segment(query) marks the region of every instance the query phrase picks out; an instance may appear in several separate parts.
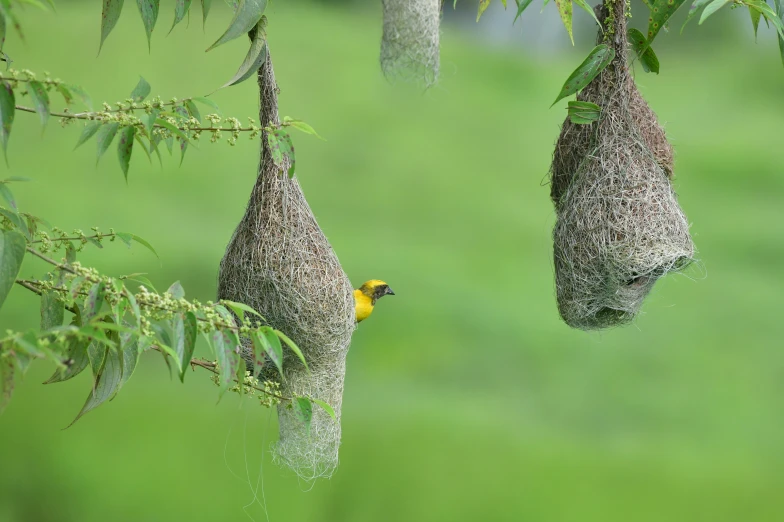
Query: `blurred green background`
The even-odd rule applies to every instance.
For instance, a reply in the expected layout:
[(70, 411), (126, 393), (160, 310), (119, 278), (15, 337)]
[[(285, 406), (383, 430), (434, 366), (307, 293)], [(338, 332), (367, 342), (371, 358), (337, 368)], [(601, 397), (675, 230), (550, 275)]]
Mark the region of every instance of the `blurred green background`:
[[(770, 30), (755, 47), (750, 29), (729, 24), (746, 13), (721, 11), (706, 26), (660, 36), (661, 76), (639, 75), (639, 84), (677, 148), (676, 188), (689, 219), (702, 263), (688, 272), (660, 281), (635, 325), (601, 333), (574, 332), (559, 320), (554, 299), (550, 237), (554, 216), (544, 179), (567, 101), (547, 109), (568, 74), (588, 52), (592, 29), (577, 30), (577, 48), (564, 50), (487, 44), (447, 23), (442, 38), (442, 82), (425, 94), (416, 86), (388, 83), (379, 72), (380, 7), (285, 1), (269, 6), (269, 36), (281, 93), (281, 113), (309, 121), (328, 141), (296, 136), (298, 175), (315, 213), (354, 283), (383, 277), (396, 290), (356, 332), (349, 355), (343, 410), (341, 465), (333, 478), (310, 487), (270, 462), (269, 447), (277, 432), (273, 413), (229, 395), (216, 406), (217, 391), (205, 373), (190, 374), (184, 385), (172, 380), (156, 355), (148, 353), (121, 395), (65, 430), (89, 392), (89, 376), (43, 387), (51, 368), (42, 362), (31, 369), (0, 420), (0, 522), (236, 520), (307, 521), (770, 521), (784, 518), (783, 320), (784, 198), (781, 146), (784, 133), (784, 74)], [(135, 232), (157, 246), (161, 263), (143, 249), (116, 244), (85, 250), (81, 260), (114, 275), (144, 271), (161, 288), (179, 278), (191, 298), (214, 298), (218, 261), (245, 207), (256, 171), (258, 146), (245, 138), (235, 147), (204, 142), (183, 161), (166, 157), (162, 168), (137, 153), (126, 185), (112, 149), (95, 168), (94, 144), (71, 152), (80, 130), (51, 121), (43, 136), (35, 115), (19, 115), (11, 136), (7, 174), (34, 178), (35, 182), (13, 186), (21, 207), (65, 229), (99, 227)], [(173, 13), (163, 8), (150, 55), (133, 1), (98, 57), (100, 4), (60, 1), (56, 15), (29, 9), (21, 16), (28, 38), (5, 45), (18, 67), (44, 71), (85, 87), (96, 102), (125, 98), (142, 74), (162, 97), (204, 95), (229, 78), (247, 49), (243, 40), (203, 53), (228, 23), (230, 12), (218, 1), (203, 33), (199, 11), (165, 38)], [(0, 315), (0, 328), (23, 330), (37, 325), (37, 297), (15, 288)], [(256, 85), (248, 82), (212, 95), (226, 115), (257, 116)], [(262, 468), (267, 514), (252, 494)], [(44, 265), (28, 259), (21, 275), (40, 276)]]

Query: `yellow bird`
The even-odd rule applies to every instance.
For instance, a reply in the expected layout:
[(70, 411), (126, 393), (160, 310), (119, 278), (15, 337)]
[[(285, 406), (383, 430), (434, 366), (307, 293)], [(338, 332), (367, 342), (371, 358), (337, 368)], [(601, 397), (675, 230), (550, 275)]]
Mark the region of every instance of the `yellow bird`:
[(374, 308), (376, 301), (385, 295), (395, 295), (387, 283), (380, 280), (368, 280), (359, 289), (354, 290), (356, 318), (356, 322), (360, 322), (370, 316)]

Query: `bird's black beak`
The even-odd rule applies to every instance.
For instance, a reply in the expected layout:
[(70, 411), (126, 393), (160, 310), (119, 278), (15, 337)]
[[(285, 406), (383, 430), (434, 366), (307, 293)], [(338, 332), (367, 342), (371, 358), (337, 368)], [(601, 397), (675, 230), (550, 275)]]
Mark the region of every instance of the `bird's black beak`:
[(387, 286), (385, 293), (385, 295), (395, 295), (394, 291), (392, 291), (392, 289), (388, 287)]

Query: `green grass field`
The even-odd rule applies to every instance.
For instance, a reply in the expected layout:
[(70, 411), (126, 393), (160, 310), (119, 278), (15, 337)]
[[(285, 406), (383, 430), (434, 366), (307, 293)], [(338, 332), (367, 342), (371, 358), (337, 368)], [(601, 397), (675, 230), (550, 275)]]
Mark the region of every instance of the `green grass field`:
[[(274, 413), (229, 395), (216, 406), (217, 390), (205, 374), (191, 373), (183, 386), (152, 353), (118, 397), (62, 432), (80, 408), (91, 384), (87, 375), (62, 384), (40, 385), (52, 370), (43, 362), (30, 371), (0, 420), (0, 522), (247, 520), (242, 507), (251, 502), (263, 455), (264, 492), (270, 521), (775, 521), (784, 516), (784, 77), (774, 42), (679, 46), (677, 30), (662, 38), (662, 75), (639, 78), (644, 94), (665, 123), (677, 150), (676, 187), (691, 222), (701, 264), (658, 283), (635, 326), (590, 335), (569, 329), (557, 317), (551, 263), (551, 228), (555, 218), (544, 181), (566, 101), (547, 109), (585, 49), (551, 59), (530, 59), (529, 53), (485, 49), (447, 29), (443, 38), (443, 80), (427, 94), (410, 85), (389, 85), (376, 63), (381, 27), (378, 10), (350, 13), (316, 5), (273, 2), (269, 38), (281, 89), (281, 113), (309, 121), (328, 141), (296, 137), (298, 174), (311, 205), (354, 283), (382, 277), (397, 296), (383, 299), (375, 314), (356, 331), (348, 359), (340, 469), (312, 489), (270, 462), (268, 446), (276, 437)], [(36, 180), (13, 187), (22, 208), (68, 230), (95, 226), (133, 232), (155, 244), (161, 263), (142, 248), (86, 249), (81, 260), (112, 274), (146, 271), (157, 286), (180, 279), (189, 297), (215, 298), (217, 266), (235, 225), (243, 213), (257, 164), (257, 144), (244, 140), (235, 148), (202, 142), (179, 167), (177, 157), (150, 165), (144, 156), (134, 156), (127, 186), (111, 149), (96, 169), (94, 144), (71, 152), (79, 131), (51, 121), (43, 136), (34, 116), (19, 115), (1, 172)], [(205, 35), (195, 15), (189, 28), (179, 26), (164, 38), (172, 13), (163, 13), (149, 54), (135, 6), (126, 13), (96, 59), (99, 38), (99, 5), (61, 2), (57, 15), (26, 11), (27, 43), (5, 47), (20, 66), (82, 84), (97, 102), (127, 97), (141, 73), (163, 97), (205, 95), (231, 76), (245, 52), (245, 41), (202, 53), (229, 20), (219, 1)], [(21, 330), (37, 325), (37, 297), (15, 288), (0, 314), (0, 327)], [(226, 115), (257, 115), (257, 95), (253, 82), (213, 94)], [(40, 275), (44, 266), (28, 259), (22, 276)], [(259, 503), (246, 508), (253, 521), (268, 520)]]

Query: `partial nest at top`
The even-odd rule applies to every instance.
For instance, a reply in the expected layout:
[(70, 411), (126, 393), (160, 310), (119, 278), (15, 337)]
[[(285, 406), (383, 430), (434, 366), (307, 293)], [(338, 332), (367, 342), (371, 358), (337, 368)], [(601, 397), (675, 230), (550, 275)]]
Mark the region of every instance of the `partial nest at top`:
[(439, 72), (439, 48), (441, 9), (441, 0), (382, 0), (383, 14), (383, 32), (380, 59), (382, 70), (387, 77), (421, 82), (428, 87), (436, 83)]

